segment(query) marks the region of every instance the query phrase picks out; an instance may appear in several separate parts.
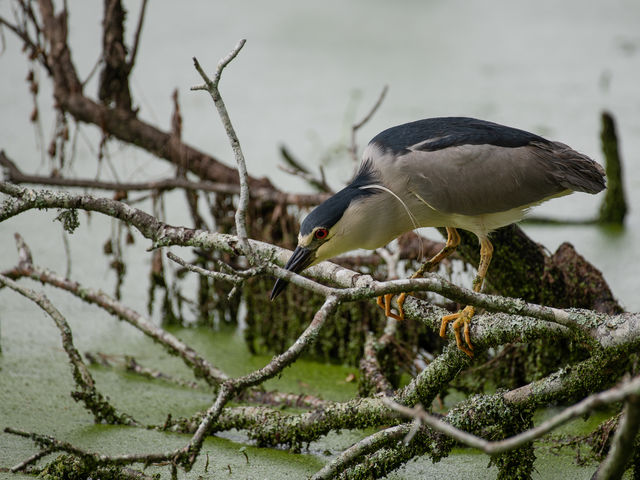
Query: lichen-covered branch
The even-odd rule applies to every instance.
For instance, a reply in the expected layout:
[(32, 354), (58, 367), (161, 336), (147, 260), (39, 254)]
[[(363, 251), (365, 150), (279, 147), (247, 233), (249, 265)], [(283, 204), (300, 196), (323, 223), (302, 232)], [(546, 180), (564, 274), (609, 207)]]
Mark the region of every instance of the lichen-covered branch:
[(378, 394), (391, 395), (394, 389), (389, 381), (382, 372), (377, 356), (376, 342), (373, 334), (369, 332), (365, 341), (363, 355), (359, 365), (359, 369), (364, 378), (361, 382), (369, 386), (374, 393)]
[(252, 386), (257, 385), (277, 375), (285, 368), (290, 365), (297, 359), (313, 340), (329, 317), (336, 309), (338, 302), (335, 297), (328, 297), (323, 306), (316, 314), (304, 333), (283, 353), (274, 357), (269, 364), (242, 377), (227, 380), (220, 388), (216, 400), (205, 413), (190, 441), (175, 458), (187, 471), (191, 468), (199, 453), (205, 437), (220, 414), (226, 403), (235, 395)]
[(310, 480), (327, 480), (335, 478), (343, 471), (365, 456), (377, 452), (386, 447), (392, 446), (397, 443), (409, 433), (411, 426), (407, 424), (403, 424), (387, 428), (373, 434), (358, 442), (347, 449), (340, 454), (312, 476)]
[[(264, 271), (325, 296), (334, 295), (344, 301), (372, 298), (385, 293), (398, 293), (408, 291), (432, 291), (462, 302), (497, 311), (539, 319), (569, 327), (576, 333), (582, 333), (585, 340), (603, 341), (602, 346), (608, 348), (632, 348), (640, 342), (640, 315), (634, 313), (609, 316), (586, 310), (571, 309), (563, 310), (526, 303), (518, 299), (480, 294), (458, 287), (436, 275), (431, 274), (422, 279), (405, 279), (386, 282), (377, 282), (370, 277), (340, 267), (327, 261), (307, 270), (308, 276), (322, 282), (330, 282), (343, 288), (331, 288), (280, 268), (273, 264), (264, 264)], [(237, 236), (171, 226), (140, 210), (114, 200), (83, 195), (22, 188), (6, 182), (0, 182), (0, 191), (10, 196), (0, 207), (0, 222), (32, 208), (53, 208), (80, 209), (99, 212), (119, 219), (135, 227), (147, 238), (153, 241), (155, 247), (177, 245), (219, 250), (234, 255), (244, 255), (249, 253)], [(290, 255), (288, 251), (263, 242), (251, 240), (247, 243), (252, 252), (264, 261), (283, 262)], [(405, 313), (411, 318), (420, 320), (426, 317), (424, 308), (430, 309), (429, 304), (416, 299), (409, 299), (406, 303)], [(483, 337), (477, 333), (482, 323), (474, 321), (471, 332), (474, 337)], [(523, 316), (523, 321), (527, 325), (532, 321)], [(433, 318), (434, 326), (438, 320)]]
[[(423, 424), (443, 433), (461, 443), (480, 450), (490, 455), (501, 453), (512, 450), (543, 436), (574, 418), (582, 416), (591, 411), (604, 405), (608, 405), (631, 398), (633, 400), (640, 392), (640, 376), (630, 381), (605, 391), (594, 394), (575, 404), (537, 426), (515, 436), (499, 441), (491, 442), (461, 430), (435, 416), (428, 413), (419, 405), (409, 408), (394, 402), (390, 399), (385, 399), (385, 403), (391, 408), (406, 417), (420, 420)], [(638, 429), (637, 413), (632, 413), (636, 418), (632, 421), (635, 434)]]

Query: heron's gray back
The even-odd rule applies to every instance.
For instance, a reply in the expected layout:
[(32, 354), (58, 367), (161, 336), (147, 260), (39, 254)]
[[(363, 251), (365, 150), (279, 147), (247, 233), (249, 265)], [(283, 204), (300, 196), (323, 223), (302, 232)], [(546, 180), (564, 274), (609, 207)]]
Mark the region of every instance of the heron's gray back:
[(458, 145), (432, 151), (409, 148), (397, 156), (377, 145), (370, 145), (369, 152), (385, 183), (398, 191), (409, 191), (418, 195), (434, 209), (445, 214), (478, 215), (500, 212), (532, 205), (549, 198), (573, 191), (596, 193), (604, 188), (604, 173), (601, 167), (591, 159), (560, 143), (540, 139), (518, 147), (477, 144)]

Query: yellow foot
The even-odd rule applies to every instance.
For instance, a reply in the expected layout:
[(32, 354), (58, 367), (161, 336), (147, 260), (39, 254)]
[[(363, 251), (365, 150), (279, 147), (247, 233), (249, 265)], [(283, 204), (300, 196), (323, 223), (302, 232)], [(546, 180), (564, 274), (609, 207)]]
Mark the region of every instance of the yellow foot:
[[(474, 306), (466, 306), (464, 309), (457, 313), (449, 315), (443, 316), (441, 322), (440, 336), (444, 338), (446, 335), (446, 328), (449, 322), (453, 321), (453, 327), (458, 348), (470, 357), (473, 358), (473, 348), (470, 337), (470, 323), (475, 311)], [(463, 332), (466, 345), (462, 340), (462, 336), (460, 330), (464, 326)]]
[(386, 295), (377, 297), (377, 305), (384, 310), (385, 316), (393, 318), (399, 321), (404, 321), (404, 314), (402, 306), (404, 302), (404, 296), (401, 303), (400, 298), (399, 298), (397, 303), (398, 307), (398, 314), (391, 311), (391, 304), (394, 294), (384, 294)]

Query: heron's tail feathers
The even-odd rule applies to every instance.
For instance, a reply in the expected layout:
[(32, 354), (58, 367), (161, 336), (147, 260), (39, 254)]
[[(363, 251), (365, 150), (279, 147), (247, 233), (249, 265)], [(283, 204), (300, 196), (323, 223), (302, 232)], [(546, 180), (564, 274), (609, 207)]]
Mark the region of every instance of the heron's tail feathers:
[(605, 172), (602, 166), (587, 156), (572, 149), (568, 146), (559, 142), (549, 142), (549, 144), (538, 144), (535, 151), (548, 162), (552, 164), (554, 168), (550, 169), (550, 173), (560, 185), (570, 190), (594, 194), (599, 192), (606, 188)]

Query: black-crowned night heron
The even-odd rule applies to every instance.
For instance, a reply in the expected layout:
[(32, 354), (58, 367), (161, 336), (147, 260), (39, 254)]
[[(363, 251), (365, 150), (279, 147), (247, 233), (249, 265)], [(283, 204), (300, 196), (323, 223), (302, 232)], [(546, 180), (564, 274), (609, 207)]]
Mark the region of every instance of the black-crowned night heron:
[[(390, 128), (376, 135), (366, 147), (359, 169), (350, 184), (314, 209), (301, 224), (297, 247), (285, 266), (289, 270), (297, 273), (317, 263), (354, 249), (374, 249), (382, 246), (404, 233), (420, 227), (446, 227), (448, 235), (445, 247), (422, 267), (413, 277), (420, 276), (453, 252), (461, 240), (455, 228), (461, 228), (474, 233), (480, 241), (480, 261), (472, 289), (478, 293), (481, 289), (494, 251), (488, 235), (494, 230), (521, 220), (529, 208), (547, 200), (577, 191), (595, 194), (605, 188), (604, 172), (600, 165), (562, 143), (551, 141), (529, 132), (473, 118), (448, 117), (421, 120)], [(468, 306), (459, 312), (442, 318), (440, 335), (445, 337), (447, 324), (452, 321), (458, 348), (472, 357), (469, 327), (475, 308)], [(397, 315), (391, 311), (392, 294), (377, 299), (387, 316), (403, 319), (403, 293), (397, 300)], [(278, 278), (271, 293), (272, 300), (285, 288), (286, 282)]]

